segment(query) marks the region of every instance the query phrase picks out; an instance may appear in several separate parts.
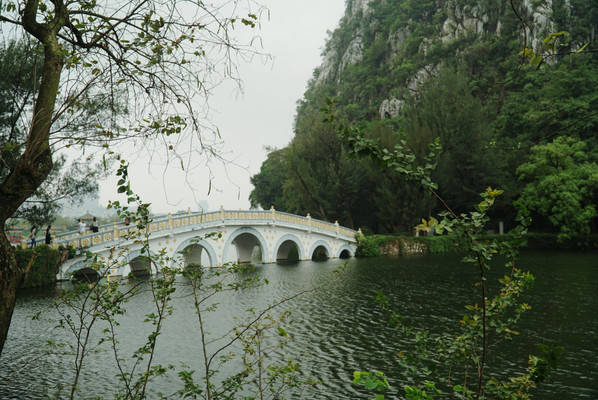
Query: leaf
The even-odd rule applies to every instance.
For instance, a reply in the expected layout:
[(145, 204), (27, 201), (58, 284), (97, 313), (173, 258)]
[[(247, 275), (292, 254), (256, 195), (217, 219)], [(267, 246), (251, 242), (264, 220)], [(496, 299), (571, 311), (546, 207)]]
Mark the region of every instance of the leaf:
[(376, 389), (378, 385), (378, 383), (370, 378), (369, 376), (365, 381), (365, 388), (369, 390)]

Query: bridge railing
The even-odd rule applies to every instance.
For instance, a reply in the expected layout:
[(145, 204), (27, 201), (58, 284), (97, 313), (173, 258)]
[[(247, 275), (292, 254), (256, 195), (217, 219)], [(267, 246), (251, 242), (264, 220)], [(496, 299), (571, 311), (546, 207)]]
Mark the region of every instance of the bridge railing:
[(274, 224), (281, 223), (298, 226), (304, 226), (308, 231), (327, 232), (336, 236), (343, 236), (352, 240), (358, 232), (341, 226), (337, 222), (331, 223), (311, 218), (309, 214), (305, 217), (277, 211), (273, 208), (269, 210), (220, 210), (206, 213), (194, 212), (160, 215), (152, 217), (143, 229), (139, 229), (136, 224), (125, 226), (124, 222), (100, 225), (97, 232), (81, 234), (77, 231), (72, 231), (57, 235), (53, 239), (52, 245), (55, 249), (60, 245), (67, 245), (76, 248), (86, 248), (115, 242), (133, 233), (157, 233), (163, 231), (171, 231), (195, 226), (205, 228), (222, 226), (228, 221), (252, 221), (257, 223)]

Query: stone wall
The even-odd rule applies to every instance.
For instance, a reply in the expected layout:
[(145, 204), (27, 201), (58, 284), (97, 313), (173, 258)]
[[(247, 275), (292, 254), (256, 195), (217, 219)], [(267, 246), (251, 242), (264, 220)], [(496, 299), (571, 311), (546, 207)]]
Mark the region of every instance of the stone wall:
[(423, 254), (428, 253), (428, 248), (427, 244), (421, 242), (415, 239), (407, 237), (400, 237), (393, 240), (389, 240), (379, 246), (380, 251), (380, 255), (387, 256), (394, 256), (410, 254)]

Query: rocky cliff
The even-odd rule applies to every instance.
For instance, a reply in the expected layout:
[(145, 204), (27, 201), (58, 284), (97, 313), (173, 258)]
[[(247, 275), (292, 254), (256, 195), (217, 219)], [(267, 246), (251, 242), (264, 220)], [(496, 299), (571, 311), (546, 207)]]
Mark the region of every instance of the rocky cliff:
[[(572, 51), (596, 39), (596, 4), (592, 5), (592, 1), (549, 0), (497, 1), (447, 0), (425, 1), (355, 0), (348, 0), (344, 18), (326, 45), (321, 66), (314, 71), (313, 87), (329, 84), (337, 86), (351, 75), (346, 70), (363, 62), (373, 52), (382, 57), (376, 67), (389, 73), (397, 69), (401, 71), (392, 82), (392, 87), (379, 88), (384, 97), (375, 99), (379, 118), (396, 118), (401, 111), (406, 96), (416, 93), (423, 82), (438, 71), (443, 63), (471, 52), (473, 47), (492, 37), (501, 37), (517, 42), (520, 48), (527, 47), (546, 55), (550, 54), (541, 42), (552, 32), (576, 30), (576, 36), (571, 35), (567, 43), (563, 43), (559, 51)], [(585, 30), (575, 29), (580, 21), (589, 18), (593, 19)], [(549, 56), (544, 59), (549, 63), (557, 62), (559, 56)]]

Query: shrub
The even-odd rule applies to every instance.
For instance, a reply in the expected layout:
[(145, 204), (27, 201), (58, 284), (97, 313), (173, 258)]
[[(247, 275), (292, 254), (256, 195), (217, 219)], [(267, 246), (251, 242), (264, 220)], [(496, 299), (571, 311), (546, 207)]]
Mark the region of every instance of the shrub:
[(356, 237), (358, 245), (355, 255), (357, 257), (374, 257), (380, 255), (380, 251), (379, 246), (383, 239), (381, 239), (376, 236), (371, 236), (357, 235)]
[(467, 249), (467, 243), (463, 238), (459, 238), (455, 236), (449, 235), (444, 235), (442, 236), (429, 236), (417, 237), (417, 241), (418, 240), (426, 244), (430, 253), (446, 253), (463, 251)]
[[(48, 246), (42, 244), (33, 249), (16, 249), (15, 254), (19, 267), (26, 272), (21, 288), (31, 288), (48, 286), (54, 284), (56, 280), (56, 275), (58, 271), (60, 255), (59, 251), (55, 250)], [(32, 263), (29, 269), (30, 260)]]

